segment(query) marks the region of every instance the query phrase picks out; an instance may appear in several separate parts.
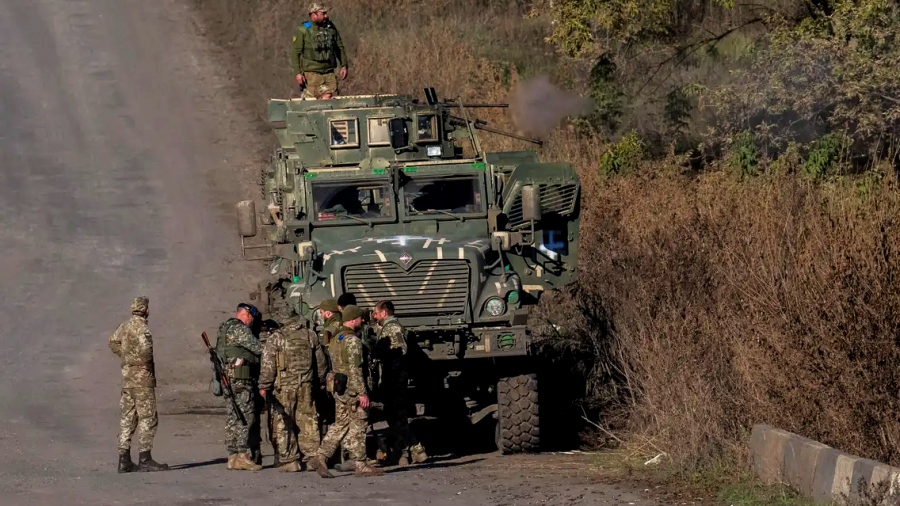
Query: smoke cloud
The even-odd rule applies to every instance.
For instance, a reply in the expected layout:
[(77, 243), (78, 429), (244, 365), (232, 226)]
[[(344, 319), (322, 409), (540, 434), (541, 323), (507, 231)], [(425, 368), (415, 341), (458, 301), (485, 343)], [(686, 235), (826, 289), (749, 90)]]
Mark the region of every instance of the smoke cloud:
[(565, 117), (588, 115), (594, 108), (593, 100), (578, 95), (561, 89), (551, 83), (548, 76), (543, 75), (523, 82), (512, 92), (510, 107), (513, 120), (517, 129), (525, 135), (542, 137), (550, 133)]

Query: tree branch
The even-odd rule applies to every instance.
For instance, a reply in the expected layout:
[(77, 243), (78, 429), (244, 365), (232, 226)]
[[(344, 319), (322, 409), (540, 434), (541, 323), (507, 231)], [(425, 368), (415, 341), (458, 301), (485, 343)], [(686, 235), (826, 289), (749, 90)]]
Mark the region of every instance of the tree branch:
[[(719, 34), (715, 35), (687, 44), (676, 49), (675, 53), (658, 64), (651, 75), (636, 93), (640, 95), (648, 85), (652, 82), (662, 69), (666, 65), (676, 59), (679, 59), (673, 66), (673, 70), (667, 75), (663, 82), (667, 81), (676, 68), (677, 68), (689, 57), (695, 53), (704, 46), (711, 43), (713, 47), (731, 34), (750, 25), (757, 23), (762, 22), (763, 18), (754, 18), (732, 27)], [(658, 90), (659, 86), (654, 91)]]

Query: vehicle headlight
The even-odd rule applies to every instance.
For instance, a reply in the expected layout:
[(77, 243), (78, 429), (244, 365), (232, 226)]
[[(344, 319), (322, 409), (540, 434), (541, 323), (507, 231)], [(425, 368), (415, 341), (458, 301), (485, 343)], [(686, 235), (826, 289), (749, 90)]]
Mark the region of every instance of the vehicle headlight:
[(442, 146), (440, 145), (430, 145), (432, 146), (427, 146), (426, 150), (427, 152), (427, 156), (432, 157), (438, 157), (442, 155)]
[(487, 301), (485, 305), (485, 309), (491, 317), (495, 317), (499, 316), (506, 312), (507, 307), (505, 302), (501, 299), (496, 297), (492, 297)]

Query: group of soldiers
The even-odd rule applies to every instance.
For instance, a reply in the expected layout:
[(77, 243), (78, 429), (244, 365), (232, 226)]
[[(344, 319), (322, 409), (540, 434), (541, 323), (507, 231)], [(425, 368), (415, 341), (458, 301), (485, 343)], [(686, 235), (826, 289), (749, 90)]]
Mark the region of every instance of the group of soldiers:
[[(339, 299), (328, 299), (300, 314), (288, 308), (279, 315), (280, 322), (262, 319), (262, 313), (252, 304), (238, 303), (235, 314), (219, 325), (215, 352), (223, 365), (222, 392), (227, 412), (225, 443), (228, 453), (227, 470), (262, 470), (259, 447), (262, 406), (266, 406), (275, 467), (282, 472), (316, 471), (322, 477), (330, 478), (329, 462), (348, 456), (334, 468), (367, 476), (382, 474), (378, 467), (427, 462), (428, 456), (409, 428), (407, 352), (406, 330), (395, 315), (392, 301), (378, 301), (370, 311), (357, 306), (350, 293)], [(131, 303), (132, 318), (120, 325), (108, 341), (111, 349), (122, 359), (123, 387), (120, 405), (122, 410), (119, 438), (119, 472), (166, 470), (169, 466), (154, 462), (150, 453), (157, 425), (152, 337), (147, 322), (150, 307), (147, 297), (138, 297)], [(371, 409), (378, 404), (390, 429), (379, 435), (375, 462), (367, 460), (366, 439)], [(137, 466), (131, 460), (130, 441), (139, 426), (140, 457)]]
[[(234, 316), (221, 324), (215, 350), (225, 367), (222, 392), (228, 412), (226, 424), (227, 469), (234, 470), (261, 470), (259, 443), (261, 405), (266, 405), (277, 467), (284, 472), (315, 470), (324, 477), (331, 477), (327, 464), (340, 446), (349, 459), (337, 468), (366, 475), (379, 474), (366, 460), (365, 439), (373, 385), (368, 371), (377, 362), (381, 372), (377, 386), (393, 445), (379, 438), (378, 463), (403, 463), (427, 461), (427, 455), (409, 429), (406, 402), (407, 372), (403, 361), (407, 351), (404, 328), (394, 315), (393, 303), (382, 300), (369, 312), (350, 302), (327, 299), (318, 308), (325, 325), (317, 334), (308, 314), (283, 318), (276, 330), (259, 332), (260, 311), (250, 304), (240, 303)], [(158, 423), (155, 391), (156, 383), (152, 337), (148, 324), (149, 300), (141, 295), (131, 303), (131, 317), (110, 336), (108, 346), (121, 361), (123, 385), (120, 401), (119, 472), (168, 470), (168, 465), (155, 462), (150, 454)], [(338, 81), (347, 78), (349, 61), (341, 36), (328, 16), (328, 6), (316, 2), (309, 7), (309, 19), (297, 27), (292, 40), (291, 63), (304, 99), (331, 99), (338, 94)], [(362, 327), (368, 328), (373, 319), (378, 336), (371, 345), (359, 335)], [(138, 463), (131, 458), (131, 439), (140, 427)], [(328, 426), (321, 438), (320, 427)]]

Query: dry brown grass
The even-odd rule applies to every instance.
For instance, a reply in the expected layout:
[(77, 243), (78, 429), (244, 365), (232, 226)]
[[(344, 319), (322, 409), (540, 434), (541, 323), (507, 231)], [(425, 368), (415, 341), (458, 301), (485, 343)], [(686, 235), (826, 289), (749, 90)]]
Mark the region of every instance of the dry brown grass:
[[(695, 178), (683, 177), (674, 161), (623, 178), (602, 178), (596, 168), (602, 145), (560, 131), (552, 135), (540, 156), (547, 160), (568, 160), (577, 166), (584, 182), (581, 281), (574, 290), (548, 297), (536, 317), (562, 325), (559, 332), (547, 332), (546, 351), (585, 385), (576, 395), (591, 413), (651, 455), (662, 449), (678, 462), (692, 466), (741, 457), (751, 424), (765, 422), (815, 438), (849, 452), (900, 464), (898, 410), (897, 328), (900, 311), (898, 229), (895, 223), (900, 201), (892, 176), (863, 193), (851, 184), (809, 186), (791, 177), (765, 177), (742, 183), (718, 172)], [(536, 22), (524, 19), (525, 8), (513, 2), (380, 0), (362, 3), (338, 0), (332, 16), (344, 36), (352, 56), (351, 77), (343, 86), (343, 92), (419, 92), (424, 86), (435, 86), (442, 95), (503, 102), (518, 78), (515, 67), (535, 69), (544, 62)], [(266, 97), (287, 96), (292, 86), (286, 50), (294, 24), (305, 18), (302, 3), (291, 0), (194, 0), (204, 15), (210, 35), (228, 50), (229, 63), (248, 96), (262, 113)], [(491, 137), (489, 149), (521, 149), (519, 142)], [(521, 60), (516, 66), (486, 58), (484, 48)], [(483, 116), (499, 126), (510, 126), (502, 112)], [(529, 48), (526, 56), (504, 53), (517, 42)]]

